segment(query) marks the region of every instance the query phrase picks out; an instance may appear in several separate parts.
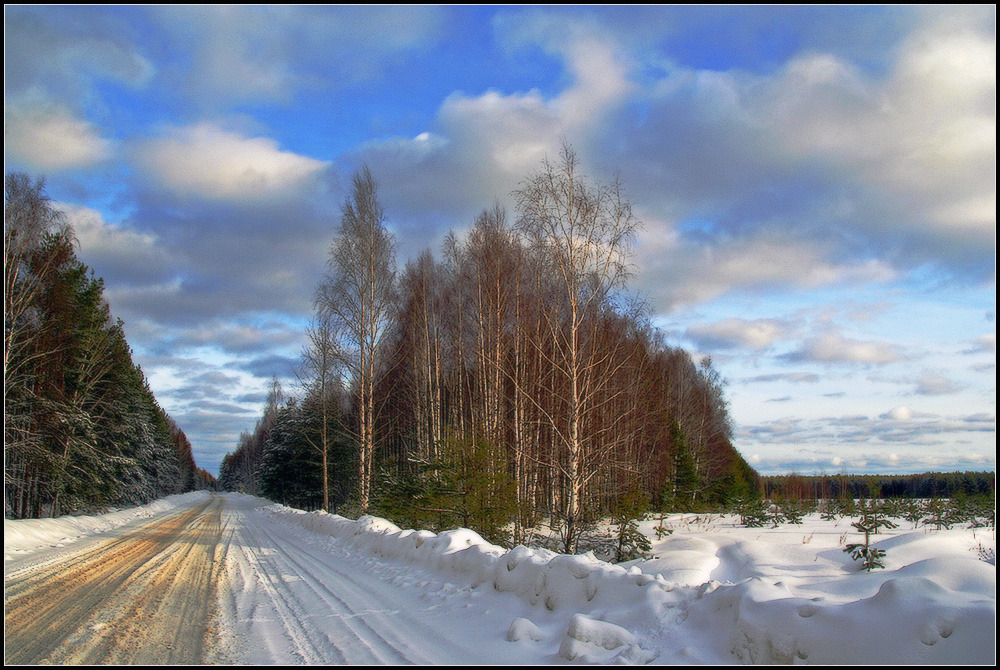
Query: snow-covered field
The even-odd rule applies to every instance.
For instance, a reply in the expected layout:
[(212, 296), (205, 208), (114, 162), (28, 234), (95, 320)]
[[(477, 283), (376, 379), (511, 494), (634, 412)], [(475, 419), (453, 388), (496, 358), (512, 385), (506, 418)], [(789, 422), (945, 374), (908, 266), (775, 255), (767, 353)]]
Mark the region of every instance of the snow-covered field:
[[(743, 529), (735, 516), (675, 515), (665, 519), (674, 534), (656, 541), (658, 519), (643, 522), (642, 528), (653, 540), (653, 559), (612, 566), (587, 555), (567, 556), (540, 549), (495, 547), (468, 529), (437, 533), (399, 529), (384, 520), (366, 516), (357, 521), (323, 513), (305, 513), (244, 495), (227, 494), (222, 526), (227, 580), (219, 603), (220, 661), (239, 663), (630, 663), (676, 664), (793, 663), (993, 664), (995, 660), (995, 564), (982, 559), (996, 548), (994, 529), (913, 530), (907, 522), (875, 537), (874, 545), (886, 551), (885, 569), (866, 572), (842, 550), (845, 543), (862, 540), (847, 518), (834, 522), (807, 515), (802, 525)], [(6, 564), (45, 559), (53, 544), (65, 544), (74, 537), (105, 536), (140, 519), (179, 509), (205, 493), (174, 497), (137, 510), (68, 523), (64, 520), (5, 522)]]

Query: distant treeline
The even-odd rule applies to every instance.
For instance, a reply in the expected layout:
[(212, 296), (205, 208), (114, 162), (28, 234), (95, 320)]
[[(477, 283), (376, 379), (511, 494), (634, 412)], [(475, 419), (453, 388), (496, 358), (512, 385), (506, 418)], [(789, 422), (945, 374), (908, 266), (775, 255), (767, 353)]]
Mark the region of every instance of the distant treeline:
[(197, 468), (186, 436), (157, 403), (140, 368), (133, 363), (120, 320), (113, 320), (103, 296), (103, 281), (76, 258), (74, 231), (44, 193), (43, 184), (23, 174), (5, 175), (5, 228), (4, 471), (5, 517), (28, 518), (99, 510), (107, 507), (142, 504), (166, 495), (214, 486), (214, 477)]
[(915, 499), (948, 498), (959, 496), (995, 496), (996, 472), (934, 472), (906, 475), (817, 475), (809, 476), (794, 474), (778, 476), (761, 476), (764, 496), (771, 499), (779, 497), (793, 500), (850, 498), (855, 499), (890, 498)]

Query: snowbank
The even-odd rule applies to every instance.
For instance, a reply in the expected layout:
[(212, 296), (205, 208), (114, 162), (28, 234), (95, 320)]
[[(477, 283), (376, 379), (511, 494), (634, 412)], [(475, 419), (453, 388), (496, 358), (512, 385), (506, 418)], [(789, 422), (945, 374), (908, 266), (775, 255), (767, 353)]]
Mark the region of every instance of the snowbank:
[(645, 574), (637, 567), (626, 568), (599, 560), (591, 553), (576, 555), (559, 554), (546, 549), (533, 549), (522, 546), (509, 550), (489, 543), (472, 530), (460, 529), (435, 533), (428, 531), (402, 530), (387, 520), (365, 515), (356, 521), (319, 511), (308, 513), (278, 505), (266, 507), (268, 512), (285, 516), (313, 532), (330, 535), (349, 542), (356, 548), (385, 558), (403, 561), (430, 569), (465, 575), (466, 580), (473, 588), (489, 583), (496, 591), (516, 594), (531, 605), (544, 605), (548, 610), (571, 609), (578, 611), (586, 607), (616, 607), (665, 594), (674, 587), (661, 577)]
[[(879, 537), (875, 545), (887, 551), (887, 569), (866, 573), (842, 549), (845, 541), (855, 541), (847, 520), (836, 523), (810, 517), (805, 525), (766, 529), (745, 529), (719, 516), (693, 524), (678, 516), (674, 535), (654, 543), (654, 558), (615, 566), (587, 554), (573, 556), (519, 546), (509, 550), (490, 544), (468, 528), (438, 533), (400, 529), (386, 520), (368, 516), (355, 521), (322, 512), (306, 513), (272, 504), (265, 511), (314, 532), (339, 538), (360, 551), (446, 573), (449, 580), (513, 595), (539, 610), (538, 621), (551, 611), (570, 617), (558, 654), (564, 660), (589, 663), (689, 662), (696, 663), (958, 663), (993, 664), (995, 657), (995, 565), (980, 559), (974, 551), (976, 542), (995, 548), (995, 531), (956, 529), (951, 531), (899, 530)], [(521, 644), (542, 639), (546, 634), (535, 621), (519, 616), (511, 622), (506, 639)]]
[(167, 514), (201, 500), (209, 495), (206, 490), (166, 497), (143, 506), (123, 509), (96, 516), (66, 516), (50, 519), (4, 520), (4, 547), (5, 561), (12, 560), (15, 554), (28, 554), (41, 548), (61, 547), (87, 537), (117, 529), (139, 520), (146, 520), (156, 516)]

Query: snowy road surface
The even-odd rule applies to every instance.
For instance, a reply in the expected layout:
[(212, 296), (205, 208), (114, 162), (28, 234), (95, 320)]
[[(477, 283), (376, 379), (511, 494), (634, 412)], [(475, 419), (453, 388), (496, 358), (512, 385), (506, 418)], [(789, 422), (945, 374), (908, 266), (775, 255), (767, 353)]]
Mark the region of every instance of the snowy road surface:
[[(48, 663), (179, 664), (201, 663), (326, 664), (480, 663), (515, 662), (517, 652), (506, 639), (509, 615), (489, 622), (491, 611), (469, 587), (454, 586), (422, 570), (387, 563), (372, 556), (355, 555), (335, 539), (311, 534), (259, 509), (267, 502), (239, 494), (196, 497), (186, 508), (99, 543), (90, 542), (82, 551), (63, 551), (54, 559), (43, 554), (40, 561), (22, 560), (5, 577), (5, 663), (30, 664)], [(506, 616), (515, 598), (497, 594), (495, 601)]]
[(229, 495), (223, 515), (223, 540), (228, 587), (222, 598), (219, 649), (227, 662), (281, 664), (367, 664), (490, 663), (512, 653), (504, 639), (509, 621), (496, 621), (488, 636), (481, 628), (488, 627), (489, 608), (478, 607), (472, 589), (460, 589), (420, 571), (351, 552), (335, 539), (304, 533), (302, 528), (284, 523), (278, 517), (258, 511), (260, 499)]
[(215, 560), (219, 544), (222, 497), (203, 499), (187, 509), (156, 521), (92, 548), (17, 572), (5, 579), (5, 664), (73, 663), (146, 664), (190, 664), (202, 661), (204, 640), (215, 601)]
[(493, 546), (466, 528), (438, 533), (400, 529), (375, 516), (353, 520), (320, 512), (306, 513), (245, 495), (195, 492), (100, 516), (5, 522), (5, 659), (6, 663), (455, 664), (732, 664), (736, 663), (885, 664), (994, 664), (996, 644), (995, 529), (900, 527), (877, 537), (875, 546), (887, 551), (885, 569), (866, 573), (843, 551), (845, 542), (857, 540), (850, 518), (828, 521), (813, 513), (802, 524), (763, 529), (741, 527), (732, 515), (680, 515), (642, 521), (642, 531), (652, 538), (660, 522), (673, 534), (653, 541), (653, 558), (615, 566), (588, 555), (568, 556), (537, 548)]

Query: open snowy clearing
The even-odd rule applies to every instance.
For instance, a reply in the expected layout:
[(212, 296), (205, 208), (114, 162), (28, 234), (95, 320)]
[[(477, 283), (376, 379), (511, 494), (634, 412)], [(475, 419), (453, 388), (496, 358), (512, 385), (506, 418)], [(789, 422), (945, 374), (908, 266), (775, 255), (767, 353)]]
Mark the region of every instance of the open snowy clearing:
[[(995, 660), (995, 565), (980, 558), (995, 547), (995, 530), (958, 528), (947, 530), (901, 527), (876, 536), (874, 545), (887, 551), (885, 569), (866, 573), (841, 548), (860, 539), (847, 518), (834, 522), (807, 515), (804, 524), (768, 528), (739, 528), (735, 516), (674, 514), (665, 521), (674, 534), (653, 543), (653, 559), (615, 566), (586, 555), (570, 556), (521, 547), (509, 551), (489, 544), (467, 529), (440, 533), (400, 530), (385, 520), (369, 517), (354, 521), (323, 513), (305, 513), (248, 496), (225, 493), (218, 550), (218, 611), (203, 659), (210, 662), (279, 664), (364, 663), (482, 664), (597, 663), (673, 664), (796, 663), (993, 664)], [(5, 522), (5, 595), (16, 577), (135, 529), (138, 524), (206, 503), (205, 492), (172, 497), (145, 507), (99, 517)], [(659, 519), (643, 522), (642, 529), (652, 538)]]

